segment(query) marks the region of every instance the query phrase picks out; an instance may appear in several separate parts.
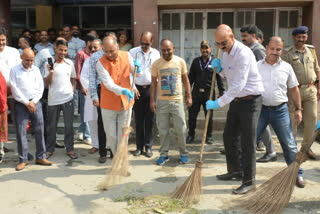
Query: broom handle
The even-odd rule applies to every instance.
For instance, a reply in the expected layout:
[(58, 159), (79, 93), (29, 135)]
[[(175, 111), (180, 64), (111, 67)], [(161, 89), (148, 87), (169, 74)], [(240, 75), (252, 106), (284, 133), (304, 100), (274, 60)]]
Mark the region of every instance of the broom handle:
[[(208, 125), (210, 116), (212, 112), (212, 110), (208, 110), (206, 116), (204, 131), (201, 145), (200, 156), (199, 161), (202, 161), (204, 147), (207, 133)], [(217, 68), (214, 68), (212, 79), (210, 93), (209, 100), (212, 100), (214, 92), (215, 86), (216, 74)], [(217, 50), (216, 58), (219, 58), (220, 56), (220, 50), (218, 47)]]
[[(126, 123), (126, 127), (129, 127), (131, 122), (132, 110), (132, 106), (130, 105), (130, 101), (129, 103), (129, 107), (127, 117)], [(136, 65), (134, 71), (133, 76), (133, 80), (131, 86), (131, 90), (132, 90), (135, 84), (136, 75), (137, 71), (137, 67)], [(136, 60), (138, 57), (138, 53), (136, 53)]]

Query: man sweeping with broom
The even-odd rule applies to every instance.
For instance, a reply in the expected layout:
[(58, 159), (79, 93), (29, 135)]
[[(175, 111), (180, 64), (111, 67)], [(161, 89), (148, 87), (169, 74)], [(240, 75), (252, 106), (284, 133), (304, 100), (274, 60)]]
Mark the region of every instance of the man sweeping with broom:
[(118, 143), (119, 145), (122, 135), (122, 127), (125, 126), (129, 107), (133, 105), (134, 92), (131, 86), (131, 74), (134, 70), (135, 66), (137, 66), (137, 73), (140, 73), (140, 61), (136, 59), (135, 61), (128, 52), (123, 51), (119, 51), (119, 47), (115, 38), (110, 35), (103, 40), (103, 46), (104, 56), (100, 58), (96, 66), (99, 75), (103, 84), (101, 84), (101, 100), (100, 105), (102, 113), (102, 117), (106, 136), (113, 154), (116, 154)]
[[(218, 180), (231, 180), (233, 179), (242, 180), (242, 185), (233, 191), (234, 194), (244, 194), (255, 188), (256, 161), (255, 156), (256, 129), (262, 102), (261, 94), (264, 90), (260, 74), (259, 74), (255, 57), (250, 48), (235, 40), (234, 35), (230, 27), (226, 25), (220, 25), (216, 30), (215, 35), (216, 45), (224, 52), (223, 56), (222, 75), (227, 78), (228, 85), (228, 89), (222, 97), (214, 101), (210, 100), (206, 102), (206, 109), (214, 109), (222, 107), (230, 103), (226, 124), (224, 131), (223, 138), (226, 156), (228, 173), (221, 175), (217, 175)], [(220, 59), (213, 59), (212, 68), (218, 68), (217, 72), (221, 71)], [(239, 152), (240, 150), (239, 145), (241, 145), (243, 168), (240, 167)], [(240, 143), (235, 142), (240, 139)]]

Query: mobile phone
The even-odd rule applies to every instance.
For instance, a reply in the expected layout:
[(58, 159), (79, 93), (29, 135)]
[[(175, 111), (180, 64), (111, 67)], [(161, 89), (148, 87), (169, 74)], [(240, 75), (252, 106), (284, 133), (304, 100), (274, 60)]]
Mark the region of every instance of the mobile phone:
[(50, 70), (53, 70), (53, 63), (52, 58), (48, 58), (48, 63), (50, 67)]

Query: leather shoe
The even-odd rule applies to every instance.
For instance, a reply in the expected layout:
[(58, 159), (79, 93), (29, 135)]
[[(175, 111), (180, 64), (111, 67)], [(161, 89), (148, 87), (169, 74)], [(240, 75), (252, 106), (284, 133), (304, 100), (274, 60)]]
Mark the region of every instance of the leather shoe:
[(186, 139), (186, 144), (189, 144), (194, 140), (194, 136), (188, 136)]
[(266, 154), (268, 153), (264, 154), (264, 156), (256, 160), (258, 162), (270, 162), (275, 161), (277, 160), (277, 156), (276, 153), (272, 154)]
[(138, 149), (137, 150), (133, 152), (133, 156), (138, 156), (142, 155), (142, 151)]
[(64, 148), (65, 146), (57, 142), (56, 141), (55, 148)]
[(253, 190), (257, 187), (256, 186), (254, 183), (250, 182), (250, 184), (246, 184), (244, 183), (239, 187), (231, 192), (234, 194), (245, 194), (252, 190)]
[(28, 164), (28, 162), (24, 162), (26, 163), (18, 163), (15, 169), (17, 170), (15, 171), (20, 171), (24, 169)]
[(3, 148), (5, 153), (12, 152), (14, 151), (11, 149), (9, 149), (4, 146)]
[(52, 162), (51, 162), (46, 159), (37, 159), (35, 162), (35, 163), (40, 165), (51, 166), (52, 164)]
[(207, 137), (206, 140), (206, 144), (210, 145), (214, 143), (214, 139), (211, 137)]
[(112, 159), (114, 155), (113, 154), (111, 149), (109, 148), (106, 149), (107, 153), (109, 152), (110, 154), (110, 159)]
[(242, 178), (242, 173), (240, 172), (231, 172), (233, 173), (228, 173), (220, 175), (218, 175), (216, 176), (218, 180), (230, 180), (234, 179), (237, 180), (241, 180)]
[(301, 176), (300, 176), (296, 178), (296, 186), (300, 188), (304, 188), (306, 184), (306, 183), (303, 177)]
[(224, 149), (219, 151), (221, 152), (220, 153), (223, 155), (225, 155), (226, 154)]
[(316, 156), (311, 149), (309, 149), (306, 154), (307, 154), (308, 157), (313, 160), (316, 160), (318, 158)]
[(152, 150), (148, 148), (147, 150), (146, 148), (145, 155), (146, 157), (150, 158), (154, 155), (153, 154)]
[(107, 159), (107, 157), (105, 156), (101, 156), (103, 157), (99, 157), (98, 162), (101, 163), (105, 163)]
[(265, 151), (265, 147), (263, 143), (264, 142), (259, 142), (257, 145), (256, 150), (259, 151)]

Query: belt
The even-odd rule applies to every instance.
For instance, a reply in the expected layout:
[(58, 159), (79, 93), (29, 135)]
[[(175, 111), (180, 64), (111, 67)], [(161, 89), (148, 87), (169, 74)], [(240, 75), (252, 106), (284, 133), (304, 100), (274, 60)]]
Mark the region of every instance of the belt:
[(298, 88), (302, 88), (300, 87), (304, 88), (308, 88), (314, 85), (316, 83), (312, 82), (314, 83), (306, 84), (300, 84), (299, 83)]
[(138, 87), (143, 88), (145, 89), (146, 88), (150, 88), (150, 85), (136, 85), (136, 87), (140, 88)]
[(262, 95), (247, 95), (249, 96), (242, 97), (238, 97), (234, 98), (235, 103), (236, 102), (241, 101), (254, 99), (255, 98), (260, 96)]
[(282, 103), (276, 106), (269, 106), (263, 105), (263, 107), (268, 109), (269, 110), (276, 110), (282, 106), (286, 104), (287, 104), (287, 102), (283, 102), (285, 103)]

